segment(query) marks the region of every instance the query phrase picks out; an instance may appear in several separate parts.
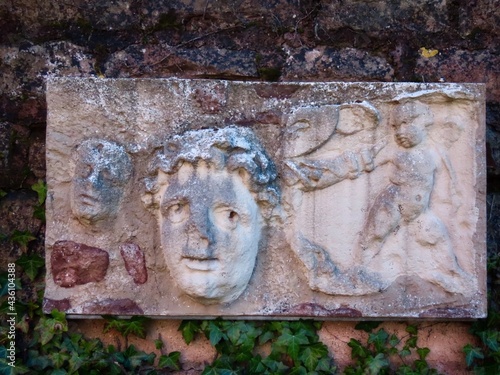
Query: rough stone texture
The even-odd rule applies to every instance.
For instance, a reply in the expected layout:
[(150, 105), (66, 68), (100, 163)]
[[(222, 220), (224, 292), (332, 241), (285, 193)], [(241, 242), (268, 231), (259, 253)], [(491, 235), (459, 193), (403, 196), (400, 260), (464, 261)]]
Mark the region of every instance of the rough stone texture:
[(109, 265), (109, 256), (107, 252), (101, 249), (70, 241), (63, 241), (54, 242), (51, 254), (50, 261), (50, 266), (54, 283), (63, 288), (72, 288), (77, 285), (100, 282), (104, 279)]
[(94, 315), (102, 315), (106, 314), (110, 311), (112, 311), (119, 315), (141, 315), (145, 312), (133, 301), (129, 299), (115, 299), (109, 298), (102, 300), (96, 302), (90, 301), (81, 306), (81, 310), (83, 314)]
[[(465, 81), (472, 81), (466, 73), (491, 87), (498, 87), (499, 74), (491, 74), (499, 67), (480, 61), (477, 65), (474, 56), (488, 55), (498, 60), (500, 25), (497, 0), (449, 1), (391, 1), (384, 9), (375, 1), (244, 1), (124, 1), (100, 2), (49, 0), (7, 0), (0, 2), (0, 122), (8, 122), (17, 129), (17, 145), (10, 149), (10, 165), (0, 172), (1, 188), (9, 193), (0, 201), (2, 234), (7, 235), (16, 229), (33, 231), (38, 240), (29, 243), (29, 250), (43, 254), (44, 227), (32, 217), (36, 197), (29, 187), (41, 176), (43, 163), (36, 177), (26, 155), (26, 146), (30, 149), (34, 133), (43, 135), (45, 124), (45, 99), (43, 78), (52, 72), (50, 57), (47, 53), (32, 55), (26, 50), (46, 49), (47, 44), (65, 42), (59, 52), (61, 65), (60, 74), (81, 75), (109, 75), (105, 67), (116, 53), (134, 45), (140, 50), (166, 52), (138, 68), (140, 57), (132, 54), (123, 70), (132, 77), (196, 76), (198, 67), (194, 65), (180, 68), (161, 60), (169, 53), (168, 46), (195, 51), (201, 46), (229, 49), (236, 52), (244, 49), (255, 52), (258, 80), (278, 80), (286, 74), (285, 63), (287, 57), (304, 48), (314, 49), (331, 48), (339, 51), (350, 47), (387, 61), (393, 69), (392, 81), (428, 81), (450, 78), (436, 75), (431, 71), (427, 77), (416, 73), (417, 60), (434, 64), (434, 60), (442, 58), (440, 53), (425, 61), (420, 52), (421, 47), (442, 51), (455, 50), (469, 51), (464, 55), (456, 56)], [(488, 247), (490, 255), (497, 254), (499, 246), (500, 168), (500, 98), (487, 92), (488, 212)], [(467, 324), (445, 323), (430, 329), (425, 345), (432, 349), (428, 361), (443, 373), (454, 374), (466, 373), (461, 347), (473, 339), (467, 332)], [(336, 323), (330, 332), (322, 336), (340, 365), (350, 361), (350, 350), (345, 343), (357, 333), (349, 323)], [(203, 368), (203, 362), (213, 360), (209, 344), (187, 346), (181, 342), (176, 348), (182, 352), (183, 369)], [(154, 321), (150, 341), (133, 342), (145, 350), (154, 350), (153, 341), (160, 332), (169, 341), (182, 340), (177, 330), (179, 322)], [(21, 252), (18, 245), (5, 240), (0, 243), (2, 270), (10, 262), (16, 260)], [(102, 323), (81, 321), (72, 322), (72, 329), (102, 337)], [(73, 65), (71, 46), (78, 46), (91, 60), (83, 71)], [(359, 17), (350, 24), (344, 20), (360, 14), (357, 7), (377, 9), (373, 17)], [(44, 156), (30, 152), (30, 160), (42, 160)], [(305, 70), (297, 77), (308, 76), (311, 81), (316, 78)], [(279, 115), (264, 111), (270, 119)], [(5, 82), (11, 82), (15, 92), (6, 86)], [(214, 69), (213, 77), (223, 77)], [(109, 337), (109, 343), (115, 344), (115, 338)], [(8, 136), (1, 130), (0, 139)], [(460, 60), (461, 56), (470, 56), (466, 60)], [(366, 79), (363, 72), (358, 80)], [(322, 79), (333, 80), (326, 74)], [(406, 16), (393, 17), (404, 12)]]
[[(484, 87), (468, 84), (252, 83), (211, 80), (145, 79), (132, 80), (78, 79), (52, 79), (48, 83), (47, 181), (50, 194), (47, 203), (47, 256), (53, 268), (48, 270), (46, 297), (53, 300), (70, 299), (69, 313), (123, 313), (122, 305), (108, 302), (117, 299), (130, 301), (146, 315), (189, 316), (267, 316), (349, 318), (463, 318), (482, 317), (485, 312), (485, 228)], [(110, 268), (107, 276), (69, 292), (65, 289), (82, 283), (65, 270), (72, 265), (68, 256), (64, 271), (54, 259), (63, 238), (110, 251)], [(135, 287), (123, 282), (129, 274), (135, 279)]]
[(144, 284), (147, 280), (147, 270), (145, 260), (145, 256), (138, 245), (131, 243), (125, 243), (120, 246), (120, 253), (125, 263), (125, 268), (136, 284)]
[[(419, 57), (416, 64), (415, 73), (421, 76), (423, 81), (460, 82), (486, 82), (487, 94), (487, 99), (495, 98), (500, 96), (500, 83), (497, 78), (500, 73), (500, 57), (497, 53), (493, 53), (489, 51), (471, 51), (454, 47), (450, 47), (442, 50), (433, 58)], [(475, 67), (473, 72), (466, 68), (473, 64)]]
[(29, 242), (29, 247), (36, 251), (42, 252), (44, 248), (44, 234), (45, 228), (41, 221), (34, 217), (35, 207), (38, 201), (35, 192), (31, 191), (19, 190), (10, 192), (0, 200), (0, 231), (0, 248), (5, 256), (1, 258), (5, 265), (11, 260), (16, 259), (27, 250), (20, 243), (9, 240), (9, 237), (16, 233), (29, 233), (36, 237), (36, 241)]
[(336, 49), (323, 47), (311, 49), (305, 48), (291, 52), (286, 61), (284, 79), (289, 80), (305, 80), (303, 79), (318, 80), (357, 81), (362, 80), (388, 81), (394, 74), (393, 69), (387, 61), (381, 57), (373, 56), (366, 52), (359, 49), (351, 48)]

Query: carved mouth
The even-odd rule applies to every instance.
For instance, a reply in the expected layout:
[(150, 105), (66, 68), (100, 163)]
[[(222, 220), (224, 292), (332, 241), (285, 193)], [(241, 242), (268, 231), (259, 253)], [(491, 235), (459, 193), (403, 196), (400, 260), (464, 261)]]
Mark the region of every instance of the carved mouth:
[(78, 197), (80, 198), (80, 203), (84, 205), (92, 206), (98, 203), (98, 199), (96, 197), (86, 194), (82, 194)]
[(199, 271), (213, 271), (217, 269), (219, 261), (217, 258), (207, 258), (187, 257), (183, 257), (181, 262), (188, 268), (192, 270)]
[(406, 147), (407, 145), (408, 147), (411, 143), (410, 140), (406, 137), (402, 136), (398, 136), (397, 139), (400, 144)]

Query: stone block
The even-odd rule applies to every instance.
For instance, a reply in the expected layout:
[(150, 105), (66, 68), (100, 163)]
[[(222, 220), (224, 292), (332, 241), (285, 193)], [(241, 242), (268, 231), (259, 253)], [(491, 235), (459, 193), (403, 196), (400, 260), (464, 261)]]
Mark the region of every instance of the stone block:
[(47, 83), (48, 122), (47, 135), (47, 225), (46, 242), (47, 270), (45, 311), (57, 305), (70, 314), (133, 314), (193, 318), (209, 317), (359, 319), (466, 319), (486, 316), (485, 175), (485, 90), (482, 84), (359, 83), (276, 83), (166, 79), (130, 79), (52, 78)]
[(63, 240), (55, 243), (52, 248), (50, 261), (53, 280), (56, 285), (65, 288), (71, 288), (77, 285), (103, 281), (109, 264), (109, 257), (107, 252), (101, 249), (70, 241)]
[(390, 81), (394, 74), (394, 70), (386, 59), (379, 57), (370, 55), (368, 52), (353, 48), (347, 48), (337, 49), (326, 47), (320, 47), (316, 48), (302, 48), (291, 53), (286, 62), (284, 78), (291, 80), (304, 78), (317, 80), (320, 79), (333, 79), (347, 81), (367, 80), (386, 81)]

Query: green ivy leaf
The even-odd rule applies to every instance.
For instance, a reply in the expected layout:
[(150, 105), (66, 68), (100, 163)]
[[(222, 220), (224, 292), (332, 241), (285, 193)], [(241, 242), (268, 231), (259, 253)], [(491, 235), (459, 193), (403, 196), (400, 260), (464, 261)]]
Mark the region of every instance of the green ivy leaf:
[(38, 196), (38, 201), (39, 205), (41, 205), (45, 202), (47, 193), (47, 185), (42, 181), (44, 180), (39, 179), (36, 183), (31, 186), (31, 189), (36, 192), (37, 192)]
[(396, 347), (391, 347), (385, 350), (386, 354), (391, 355), (396, 355), (400, 352), (399, 351)]
[(361, 342), (355, 339), (351, 339), (348, 344), (349, 347), (351, 347), (351, 358), (354, 359), (363, 359), (370, 355), (370, 351), (361, 344)]
[(240, 338), (241, 334), (241, 328), (239, 322), (235, 322), (235, 323), (231, 325), (227, 331), (227, 335), (232, 344), (235, 345), (237, 344)]
[(71, 354), (71, 358), (69, 360), (69, 372), (72, 373), (76, 372), (85, 362), (76, 352), (72, 352)]
[[(241, 324), (240, 333), (239, 337), (236, 342), (236, 347), (237, 345), (239, 351), (252, 351), (255, 346), (255, 342), (257, 337), (262, 333), (261, 329), (256, 329), (254, 323), (249, 323), (247, 324), (243, 322), (238, 322)], [(228, 335), (230, 333), (228, 329)]]
[(376, 328), (381, 324), (381, 322), (371, 321), (365, 321), (357, 324), (355, 327), (356, 330), (362, 330), (368, 333), (369, 333)]
[(115, 329), (125, 337), (128, 337), (128, 335), (132, 334), (140, 338), (144, 338), (146, 334), (146, 329), (145, 325), (150, 319), (144, 316), (134, 316), (129, 319), (122, 319), (111, 316), (103, 316), (107, 321), (104, 327), (103, 333), (105, 333), (112, 329)]
[(272, 373), (279, 373), (288, 370), (288, 366), (287, 366), (281, 362), (273, 359), (268, 356), (262, 360), (262, 362), (268, 369), (272, 371)]
[(7, 194), (7, 192), (3, 191), (5, 190), (0, 189), (0, 198), (2, 198), (6, 196)]
[(429, 367), (427, 362), (426, 361), (422, 359), (419, 359), (414, 361), (415, 370), (419, 372), (418, 373), (422, 374), (426, 372), (427, 371)]
[(64, 364), (65, 361), (69, 359), (69, 355), (67, 353), (63, 352), (55, 352), (50, 354), (49, 355), (50, 360), (51, 359), (54, 366), (57, 369), (61, 368)]
[[(126, 367), (130, 370), (134, 370), (138, 368), (145, 363), (145, 364), (152, 365), (157, 354), (153, 353), (148, 354), (142, 351), (135, 351), (136, 352), (132, 354), (127, 356)], [(135, 350), (135, 346), (134, 349)]]
[[(80, 344), (83, 350), (83, 354), (88, 355), (90, 355), (96, 351), (96, 348), (102, 348), (102, 342), (97, 339), (92, 339), (94, 340), (84, 341)], [(109, 353), (113, 353), (114, 351), (114, 346), (110, 345), (106, 348)]]
[(407, 348), (403, 348), (400, 352), (401, 353), (399, 353), (401, 357), (405, 357), (411, 355), (411, 351)]
[(320, 359), (319, 360), (315, 370), (317, 371), (321, 371), (329, 373), (336, 373), (336, 367), (334, 366), (332, 366), (332, 361), (331, 359), (327, 357), (324, 357)]
[(489, 330), (485, 331), (479, 332), (478, 336), (480, 337), (482, 341), (488, 348), (494, 352), (498, 352), (500, 350), (498, 342), (499, 335), (499, 331)]
[(178, 330), (180, 330), (182, 333), (183, 338), (186, 343), (186, 344), (190, 344), (194, 338), (196, 332), (200, 332), (200, 321), (184, 320), (181, 324)]
[(466, 363), (467, 367), (469, 367), (474, 363), (475, 359), (483, 359), (484, 355), (480, 347), (474, 347), (470, 344), (467, 344), (463, 349), (464, 352), (466, 356)]
[(234, 361), (239, 363), (243, 363), (249, 361), (252, 357), (253, 359), (253, 353), (249, 351), (238, 351), (236, 355), (234, 357)]
[(202, 375), (237, 375), (238, 373), (239, 372), (230, 369), (226, 369), (209, 366), (207, 366), (202, 373)]
[(297, 321), (291, 321), (290, 324), (290, 329), (294, 332), (298, 332), (302, 331), (304, 332), (306, 336), (313, 338), (313, 341), (317, 341), (318, 337), (316, 333), (316, 328), (314, 324), (314, 321), (308, 320), (301, 320)]
[(40, 371), (45, 369), (51, 365), (51, 362), (47, 355), (40, 355), (39, 351), (33, 350), (29, 350), (28, 353), (28, 359), (26, 363), (27, 366), (32, 369)]
[(43, 267), (45, 263), (44, 259), (37, 254), (29, 255), (23, 254), (15, 263), (21, 267), (22, 267), (24, 271), (32, 282), (35, 279), (39, 271), (39, 269)]
[(36, 206), (34, 210), (33, 216), (38, 219), (44, 222), (46, 221), (45, 210), (46, 209), (42, 206)]
[(80, 348), (79, 343), (80, 339), (83, 338), (81, 334), (72, 333), (66, 337), (65, 337), (63, 341), (62, 348), (63, 349), (69, 352), (76, 352)]
[(410, 366), (406, 365), (401, 365), (397, 370), (396, 374), (399, 375), (419, 375), (414, 372)]
[(389, 337), (389, 335), (384, 329), (380, 329), (375, 333), (370, 333), (368, 341), (368, 343), (373, 343), (377, 351), (378, 352), (383, 351), (384, 348), (387, 341)]
[(263, 332), (259, 337), (259, 345), (263, 345), (264, 344), (270, 340), (272, 340), (274, 337), (274, 333), (271, 331), (267, 331)]
[(300, 361), (304, 364), (308, 371), (314, 371), (319, 361), (319, 359), (315, 353), (314, 353), (312, 348), (310, 347), (306, 347), (301, 353), (299, 357)]
[(262, 374), (266, 373), (267, 369), (267, 367), (263, 364), (261, 355), (255, 355), (249, 362), (249, 370), (250, 374)]
[(418, 328), (414, 325), (408, 325), (405, 330), (412, 335), (416, 335), (418, 332)]
[(367, 368), (369, 372), (369, 374), (374, 375), (375, 375), (379, 374), (381, 370), (385, 367), (389, 365), (389, 361), (385, 358), (383, 353), (380, 353), (373, 357), (368, 358), (367, 362)]
[(308, 344), (309, 340), (307, 339), (305, 330), (301, 330), (296, 334), (292, 334), (289, 329), (284, 329), (282, 334), (276, 342), (277, 345), (286, 348), (286, 353), (295, 361), (299, 360), (298, 359), (300, 349), (300, 345)]
[(53, 309), (51, 312), (51, 314), (54, 319), (55, 320), (59, 322), (66, 322), (66, 314), (63, 312), (58, 311), (57, 309)]
[(284, 328), (284, 324), (288, 323), (287, 322), (273, 321), (270, 324), (270, 328), (269, 330), (281, 333), (282, 332)]
[(214, 346), (218, 344), (223, 337), (224, 335), (222, 331), (220, 329), (214, 322), (210, 322), (208, 327), (209, 331), (209, 339), (210, 343)]
[(389, 339), (389, 345), (393, 347), (397, 346), (401, 341), (396, 335), (392, 334)]
[(22, 231), (16, 230), (11, 234), (10, 238), (12, 242), (17, 243), (23, 248), (27, 248), (28, 243), (37, 239), (28, 231)]
[(157, 339), (153, 342), (155, 343), (155, 347), (157, 350), (161, 350), (164, 346), (164, 344), (162, 340), (158, 339)]
[(309, 371), (314, 371), (318, 364), (320, 359), (328, 356), (328, 348), (322, 343), (318, 342), (307, 347), (303, 349), (299, 357), (299, 358), (308, 370)]
[[(124, 352), (119, 352), (113, 353), (113, 356), (117, 362), (122, 364), (125, 369), (131, 370), (135, 369), (141, 365), (143, 361), (151, 361), (150, 355), (138, 350), (134, 345), (129, 345)], [(154, 361), (154, 353), (150, 353), (153, 354), (153, 359)]]
[(292, 368), (290, 372), (288, 373), (291, 375), (307, 375), (308, 372), (307, 372), (306, 368), (305, 368), (301, 366), (297, 366), (297, 367)]
[(218, 369), (231, 369), (234, 362), (232, 357), (228, 354), (221, 354), (212, 364), (212, 366)]
[(173, 352), (172, 352), (167, 355), (161, 355), (159, 359), (159, 367), (164, 368), (165, 368), (176, 371), (180, 371), (181, 368), (180, 363), (180, 357), (181, 353), (177, 351)]
[(424, 348), (418, 348), (417, 351), (418, 354), (420, 359), (422, 360), (426, 360), (425, 359), (430, 352), (430, 349), (426, 347)]
[(45, 317), (41, 317), (34, 331), (38, 331), (40, 334), (40, 342), (42, 346), (45, 345), (52, 340), (55, 335), (62, 332), (67, 332), (68, 326), (66, 319), (60, 319), (60, 315), (57, 319)]
[(201, 375), (218, 375), (219, 373), (217, 369), (210, 366), (206, 366), (204, 370)]
[(405, 344), (405, 348), (416, 348), (417, 344), (418, 336), (411, 336), (406, 342)]
[(125, 336), (132, 334), (140, 338), (145, 338), (146, 334), (146, 324), (150, 319), (150, 318), (143, 316), (134, 316), (128, 320), (128, 321), (127, 327), (125, 331)]

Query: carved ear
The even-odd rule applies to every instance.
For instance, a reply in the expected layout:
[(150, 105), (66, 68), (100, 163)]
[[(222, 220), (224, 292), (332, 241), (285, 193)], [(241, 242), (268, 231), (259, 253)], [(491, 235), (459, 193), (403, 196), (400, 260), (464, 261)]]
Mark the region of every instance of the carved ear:
[(315, 107), (311, 106), (307, 107), (298, 107), (285, 116), (284, 122), (286, 126), (284, 141), (284, 156), (288, 158), (302, 156), (309, 154), (324, 145), (332, 136), (336, 129), (339, 117), (339, 105), (324, 105)]

